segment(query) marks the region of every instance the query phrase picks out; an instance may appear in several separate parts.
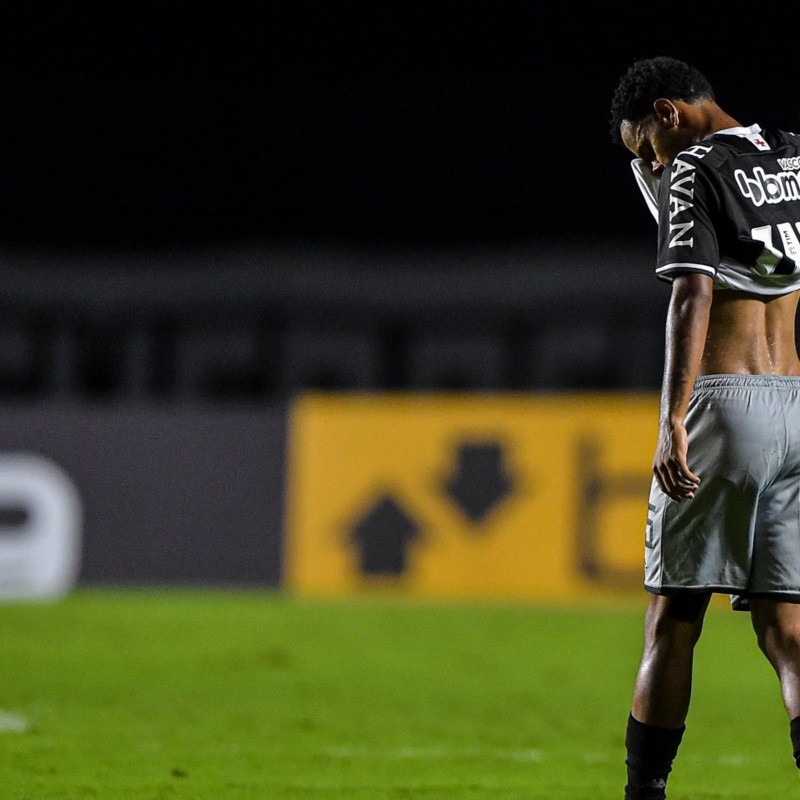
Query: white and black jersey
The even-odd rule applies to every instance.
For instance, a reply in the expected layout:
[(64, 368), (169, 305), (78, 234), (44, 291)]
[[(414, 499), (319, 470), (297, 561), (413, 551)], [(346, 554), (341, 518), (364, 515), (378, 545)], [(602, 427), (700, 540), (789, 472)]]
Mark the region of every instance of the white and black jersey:
[(755, 125), (721, 130), (679, 153), (660, 178), (655, 178), (646, 163), (638, 158), (631, 165), (650, 209), (658, 221), (658, 251), (656, 273), (659, 278), (670, 281), (680, 273), (697, 272), (712, 276), (716, 288), (730, 288), (763, 295), (780, 295), (800, 289), (800, 135), (781, 131), (769, 132)]

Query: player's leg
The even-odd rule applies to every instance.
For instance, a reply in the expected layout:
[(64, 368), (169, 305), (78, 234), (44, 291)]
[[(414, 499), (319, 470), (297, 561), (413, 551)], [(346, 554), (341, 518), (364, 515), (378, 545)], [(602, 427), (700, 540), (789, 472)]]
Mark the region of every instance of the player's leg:
[(694, 649), (701, 635), (704, 617), (711, 595), (686, 594), (667, 596), (652, 596), (645, 617), (644, 647), (636, 679), (631, 710), (626, 729), (627, 773), (626, 800), (658, 800), (665, 797), (666, 782), (684, 732), (691, 694)]
[(694, 648), (701, 634), (704, 616), (710, 599), (710, 593), (665, 596), (652, 596), (645, 617), (644, 647), (636, 679), (631, 713), (640, 722), (664, 728), (681, 728), (685, 723), (690, 701)]
[(750, 601), (752, 623), (761, 649), (773, 667), (779, 679), (783, 701), (790, 720), (790, 733), (795, 761), (800, 768), (800, 604), (776, 601), (772, 599), (753, 597)]

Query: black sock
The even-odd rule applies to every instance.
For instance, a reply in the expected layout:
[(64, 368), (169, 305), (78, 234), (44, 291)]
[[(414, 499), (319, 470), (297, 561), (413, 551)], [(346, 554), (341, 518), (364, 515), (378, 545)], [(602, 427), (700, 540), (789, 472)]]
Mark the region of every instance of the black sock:
[(639, 722), (629, 714), (625, 741), (627, 753), (626, 761), (628, 782), (625, 788), (625, 800), (665, 800), (666, 782), (686, 726), (676, 729), (665, 729)]
[(790, 735), (793, 748), (793, 753), (795, 762), (799, 768), (800, 766), (800, 717), (796, 717), (790, 721)]

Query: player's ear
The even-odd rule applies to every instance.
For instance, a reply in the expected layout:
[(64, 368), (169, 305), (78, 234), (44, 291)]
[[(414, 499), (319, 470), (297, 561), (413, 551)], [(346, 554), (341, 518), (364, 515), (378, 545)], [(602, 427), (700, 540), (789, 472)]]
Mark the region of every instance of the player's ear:
[(676, 127), (680, 121), (680, 111), (674, 102), (667, 98), (658, 98), (653, 105), (654, 112), (659, 123), (668, 127)]

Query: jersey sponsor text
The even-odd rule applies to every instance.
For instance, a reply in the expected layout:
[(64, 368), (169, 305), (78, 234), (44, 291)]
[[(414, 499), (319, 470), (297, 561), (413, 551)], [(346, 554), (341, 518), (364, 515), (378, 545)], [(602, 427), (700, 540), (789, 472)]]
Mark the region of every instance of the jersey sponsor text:
[(744, 170), (740, 169), (734, 170), (734, 177), (742, 195), (750, 200), (758, 208), (765, 203), (772, 204), (800, 199), (800, 171), (786, 171), (775, 174), (766, 172), (762, 167), (754, 167), (751, 176)]
[[(677, 217), (691, 211), (694, 207), (694, 183), (696, 175), (696, 166), (678, 157), (674, 162), (670, 177), (669, 200), (669, 248), (684, 246), (692, 247), (693, 241), (691, 234), (695, 220), (675, 219)], [(683, 151), (681, 155), (689, 155), (702, 158), (711, 151), (710, 147), (696, 145)]]
[(674, 162), (669, 194), (669, 232), (670, 236), (669, 247), (687, 246), (692, 247), (693, 239), (690, 234), (694, 224), (694, 220), (682, 221), (674, 221), (675, 217), (689, 211), (693, 208), (695, 171), (696, 167), (679, 159)]

